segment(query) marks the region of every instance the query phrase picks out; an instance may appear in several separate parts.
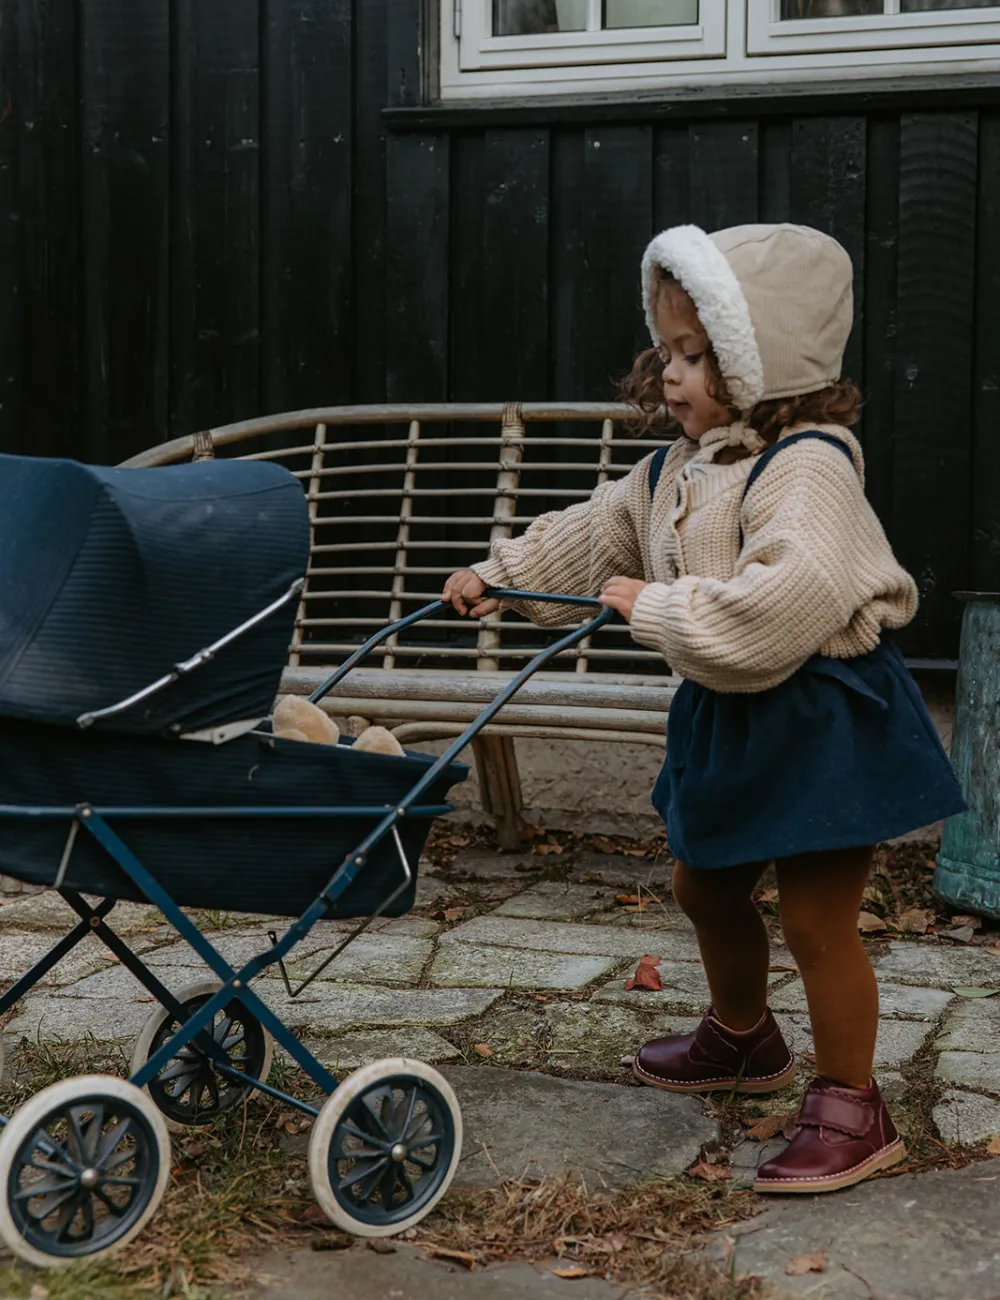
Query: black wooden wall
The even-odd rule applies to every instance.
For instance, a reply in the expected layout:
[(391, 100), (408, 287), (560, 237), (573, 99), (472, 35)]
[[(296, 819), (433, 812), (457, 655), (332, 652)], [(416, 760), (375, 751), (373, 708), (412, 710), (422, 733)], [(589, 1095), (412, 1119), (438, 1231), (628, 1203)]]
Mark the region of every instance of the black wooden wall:
[(840, 238), (855, 260), (858, 319), (847, 369), (865, 388), (869, 494), (925, 597), (906, 649), (930, 657), (956, 652), (959, 587), (1000, 589), (1000, 116), (996, 91), (840, 95), (508, 109), (422, 109), (418, 0), (0, 0), (0, 448), (113, 462), (174, 434), (280, 409), (351, 401), (538, 398), (607, 399), (644, 338), (636, 284), (640, 252), (656, 229), (689, 219), (709, 228), (746, 221), (790, 219), (815, 224)]

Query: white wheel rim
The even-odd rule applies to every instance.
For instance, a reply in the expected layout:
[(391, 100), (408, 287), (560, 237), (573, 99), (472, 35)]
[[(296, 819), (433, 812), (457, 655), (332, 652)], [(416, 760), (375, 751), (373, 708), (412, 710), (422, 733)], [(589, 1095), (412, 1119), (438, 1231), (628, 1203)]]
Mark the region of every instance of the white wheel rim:
[[(0, 1138), (0, 1238), (15, 1255), (33, 1265), (45, 1268), (64, 1268), (80, 1258), (91, 1259), (121, 1250), (140, 1233), (161, 1203), (169, 1177), (171, 1164), (169, 1135), (161, 1113), (146, 1093), (126, 1081), (113, 1076), (91, 1075), (63, 1080), (39, 1092), (11, 1117)], [(134, 1214), (127, 1230), (106, 1245), (95, 1244), (94, 1248), (69, 1255), (53, 1254), (25, 1238), (11, 1204), (11, 1176), (23, 1166), (19, 1156), (24, 1143), (30, 1141), (47, 1120), (56, 1120), (61, 1109), (82, 1103), (102, 1104), (114, 1113), (116, 1103), (125, 1103), (141, 1117), (143, 1140), (156, 1167), (152, 1190), (141, 1209)], [(114, 1144), (103, 1157), (108, 1169), (98, 1182), (108, 1196), (116, 1179), (128, 1177), (128, 1162), (116, 1159), (123, 1151)], [(94, 1142), (99, 1164), (103, 1149), (114, 1137), (113, 1129), (103, 1129), (104, 1143)]]
[[(313, 1126), (309, 1150), (309, 1169), (314, 1194), (321, 1209), (334, 1224), (344, 1230), (362, 1237), (381, 1237), (395, 1235), (413, 1226), (430, 1213), (447, 1191), (461, 1158), (463, 1135), (461, 1112), (454, 1091), (440, 1073), (425, 1063), (404, 1058), (389, 1058), (369, 1064), (353, 1074), (329, 1097)], [(374, 1086), (395, 1076), (401, 1076), (435, 1090), (450, 1119), (454, 1142), (447, 1168), (435, 1191), (407, 1217), (391, 1223), (374, 1223), (358, 1217), (336, 1194), (331, 1184), (330, 1148), (341, 1120), (355, 1101)]]
[[(153, 1043), (165, 1023), (172, 1019), (172, 1014), (161, 1005), (154, 1010), (144, 1024), (135, 1043), (130, 1064), (130, 1074), (135, 1075), (149, 1060)], [(183, 987), (173, 995), (183, 1004), (194, 999), (212, 996), (223, 987), (219, 980), (203, 980)], [(264, 1038), (264, 1058), (260, 1078), (262, 1082), (266, 1082), (272, 1065), (274, 1045), (271, 1035), (262, 1027)], [(186, 1132), (192, 1128), (203, 1128), (211, 1119), (195, 1124), (189, 1124), (168, 1115), (163, 1115), (165, 1122), (171, 1132)], [(215, 1111), (211, 1117), (217, 1116), (222, 1111)], [(144, 1089), (149, 1093), (149, 1084)]]

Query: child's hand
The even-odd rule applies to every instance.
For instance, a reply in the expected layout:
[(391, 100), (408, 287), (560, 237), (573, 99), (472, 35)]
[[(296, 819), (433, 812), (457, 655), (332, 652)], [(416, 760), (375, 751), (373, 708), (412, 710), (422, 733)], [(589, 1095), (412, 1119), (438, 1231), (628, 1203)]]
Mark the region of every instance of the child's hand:
[(648, 583), (622, 576), (615, 576), (607, 581), (599, 598), (602, 603), (610, 606), (622, 615), (626, 620), (630, 622), (634, 602)]
[(450, 602), (460, 614), (470, 613), (474, 617), (481, 617), (498, 610), (500, 601), (494, 598), (480, 599), (485, 589), (485, 584), (475, 572), (469, 569), (463, 569), (452, 574), (445, 582), (441, 599)]

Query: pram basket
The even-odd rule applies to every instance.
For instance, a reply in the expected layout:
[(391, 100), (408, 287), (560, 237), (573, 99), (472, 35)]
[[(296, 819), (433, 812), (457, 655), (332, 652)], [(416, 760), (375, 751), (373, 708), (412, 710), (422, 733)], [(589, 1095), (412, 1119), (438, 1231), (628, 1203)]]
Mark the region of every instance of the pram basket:
[[(48, 1268), (119, 1249), (140, 1232), (163, 1198), (170, 1166), (169, 1128), (206, 1124), (257, 1089), (313, 1117), (309, 1175), (318, 1203), (335, 1225), (364, 1236), (400, 1233), (423, 1218), (446, 1192), (461, 1156), (462, 1126), (458, 1102), (444, 1077), (420, 1062), (397, 1057), (366, 1066), (339, 1084), (250, 984), (268, 967), (279, 966), (288, 996), (295, 997), (377, 915), (399, 915), (412, 906), (421, 851), (434, 818), (448, 811), (447, 792), (467, 771), (456, 759), (534, 672), (607, 622), (613, 611), (591, 598), (497, 589), (494, 596), (596, 607), (596, 615), (537, 654), (437, 759), (410, 752), (397, 758), (281, 739), (260, 722), (216, 745), (104, 729), (104, 722), (174, 686), (178, 673), (163, 674), (113, 705), (90, 709), (77, 731), (25, 718), (3, 719), (0, 729), (0, 870), (57, 889), (81, 920), (0, 999), (5, 1013), (87, 934), (96, 934), (159, 1003), (136, 1042), (129, 1081), (96, 1075), (65, 1080), (40, 1092), (8, 1119), (0, 1116), (0, 1237), (19, 1257)], [(216, 978), (172, 993), (112, 929), (107, 916), (123, 898), (153, 903)], [(235, 969), (184, 912), (183, 907), (220, 908), (295, 918), (264, 950)], [(318, 922), (333, 917), (355, 917), (362, 922), (297, 988), (289, 986), (283, 961)], [(267, 1081), (275, 1040), (328, 1096), (321, 1109), (290, 1096)], [(381, 630), (347, 659), (310, 698), (317, 703), (385, 639), (451, 607), (437, 600)], [(198, 655), (182, 661), (193, 673)]]

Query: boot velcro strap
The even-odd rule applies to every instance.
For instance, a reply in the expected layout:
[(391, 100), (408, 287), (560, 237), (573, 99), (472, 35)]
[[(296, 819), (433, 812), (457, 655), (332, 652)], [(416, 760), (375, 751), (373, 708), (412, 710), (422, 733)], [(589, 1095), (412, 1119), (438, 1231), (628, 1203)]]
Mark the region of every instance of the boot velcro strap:
[(867, 1134), (873, 1121), (873, 1109), (871, 1105), (841, 1093), (813, 1091), (806, 1094), (796, 1122), (801, 1126), (823, 1127), (835, 1129), (850, 1136), (861, 1138)]

